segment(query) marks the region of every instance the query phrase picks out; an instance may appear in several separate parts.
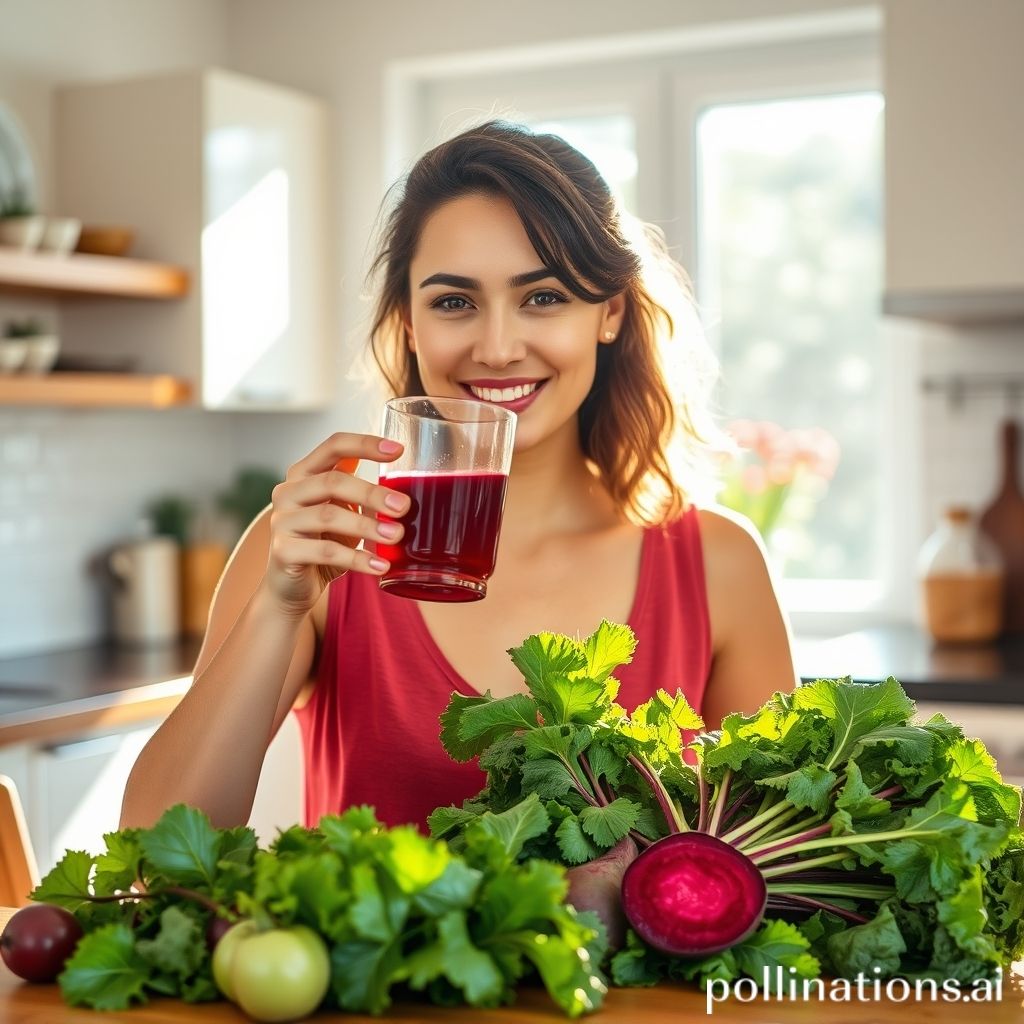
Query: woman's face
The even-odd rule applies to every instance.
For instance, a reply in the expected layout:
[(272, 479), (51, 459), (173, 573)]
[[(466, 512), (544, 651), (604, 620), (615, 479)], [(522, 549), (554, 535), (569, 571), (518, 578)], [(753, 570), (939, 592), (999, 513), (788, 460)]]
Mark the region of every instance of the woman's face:
[(440, 206), (426, 221), (410, 269), (410, 306), (406, 323), (409, 347), (415, 353), (424, 389), (430, 395), (481, 399), (511, 409), (518, 414), (515, 449), (522, 452), (561, 432), (576, 437), (576, 415), (594, 380), (598, 343), (607, 343), (606, 332), (619, 333), (625, 304), (621, 296), (593, 305), (576, 297), (545, 267), (533, 248), (515, 210), (507, 199), (469, 194)]

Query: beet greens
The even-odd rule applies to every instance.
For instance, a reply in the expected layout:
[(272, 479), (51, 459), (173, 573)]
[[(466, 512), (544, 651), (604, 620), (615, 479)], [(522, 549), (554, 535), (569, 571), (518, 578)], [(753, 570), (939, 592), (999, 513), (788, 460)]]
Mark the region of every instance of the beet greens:
[[(1003, 783), (985, 746), (939, 714), (915, 724), (914, 705), (894, 678), (871, 686), (826, 679), (775, 696), (753, 715), (731, 714), (711, 733), (681, 695), (661, 691), (630, 714), (614, 702), (619, 685), (611, 673), (631, 659), (636, 641), (629, 628), (605, 622), (586, 640), (540, 633), (508, 652), (530, 691), (500, 699), (454, 694), (442, 718), (442, 742), (455, 761), (480, 756), (488, 786), (462, 807), (439, 808), (430, 818), (431, 831), (458, 846), (463, 829), (483, 812), (503, 812), (528, 799), (541, 802), (550, 826), (524, 846), (523, 854), (612, 871), (632, 930), (611, 966), (619, 984), (644, 984), (664, 977), (705, 979), (749, 974), (761, 981), (763, 966), (790, 968), (801, 976), (852, 975), (878, 967), (880, 976), (991, 977), (997, 967), (1024, 953), (1024, 841), (1020, 826), (1021, 790)], [(586, 906), (612, 925), (619, 909), (606, 902)], [(627, 839), (641, 851), (635, 859), (619, 856)]]

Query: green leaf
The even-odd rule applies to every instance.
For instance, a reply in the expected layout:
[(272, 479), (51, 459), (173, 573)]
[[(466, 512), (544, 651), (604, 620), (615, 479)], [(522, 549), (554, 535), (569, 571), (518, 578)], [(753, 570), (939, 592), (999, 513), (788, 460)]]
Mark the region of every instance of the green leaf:
[(486, 813), (482, 815), (470, 826), (470, 830), (477, 830), (493, 836), (499, 840), (509, 860), (514, 860), (519, 854), (526, 841), (545, 833), (549, 827), (550, 820), (546, 811), (535, 793), (531, 795), (514, 807), (500, 814)]
[[(514, 694), (505, 698), (489, 700), (483, 703), (473, 703), (462, 706), (458, 729), (459, 740), (467, 743), (484, 737), (488, 746), (500, 734), (509, 731), (534, 728), (538, 725), (536, 705), (530, 697), (522, 694)], [(477, 698), (467, 698), (471, 702)]]
[(476, 736), (471, 740), (464, 740), (461, 735), (463, 718), (466, 713), (472, 710), (490, 705), (495, 702), (489, 693), (478, 696), (467, 696), (453, 691), (448, 705), (440, 717), (441, 727), (440, 737), (444, 749), (452, 759), (458, 762), (465, 762), (480, 754), (491, 742), (492, 737), (486, 734)]
[(92, 855), (83, 851), (67, 851), (31, 894), (31, 900), (57, 905), (74, 912), (85, 905), (90, 894), (89, 878), (95, 859)]
[(153, 939), (141, 939), (136, 942), (136, 950), (143, 959), (161, 972), (183, 980), (198, 972), (205, 958), (205, 937), (197, 921), (183, 912), (179, 907), (173, 905), (166, 908), (160, 915), (160, 930)]
[(474, 1006), (497, 1006), (505, 993), (505, 980), (491, 956), (474, 945), (468, 933), (465, 911), (452, 911), (441, 918), (438, 924), (438, 932), (444, 958), (444, 974), (453, 984), (464, 992), (467, 1002)]
[(831, 768), (842, 763), (858, 741), (872, 731), (891, 725), (907, 725), (914, 712), (914, 705), (896, 680), (891, 677), (879, 684), (855, 684), (848, 680), (819, 680), (809, 685), (798, 687), (791, 696), (793, 707), (798, 710), (807, 709), (818, 711), (831, 722), (834, 732), (833, 748), (824, 767)]
[(140, 841), (145, 861), (154, 871), (181, 885), (210, 887), (214, 884), (220, 839), (208, 818), (202, 811), (179, 804), (166, 811), (153, 828), (141, 832)]
[(523, 790), (535, 794), (541, 799), (560, 798), (575, 788), (575, 780), (563, 762), (546, 758), (526, 762), (522, 772), (522, 782)]
[(361, 938), (386, 944), (398, 938), (407, 918), (411, 902), (410, 898), (400, 892), (388, 878), (380, 876), (371, 863), (359, 863), (352, 866), (351, 873), (353, 898), (348, 907), (348, 914), (357, 935)]
[(518, 870), (497, 875), (486, 883), (481, 891), (478, 908), (480, 937), (490, 942), (496, 935), (518, 931), (529, 926), (544, 931), (553, 914), (559, 913), (568, 888), (564, 869), (547, 861), (532, 860), (523, 864)]
[(93, 880), (95, 895), (109, 895), (130, 889), (139, 877), (140, 869), (141, 847), (139, 841), (140, 832), (136, 829), (128, 829), (104, 834), (105, 850), (96, 860), (96, 870)]
[(413, 899), (413, 904), (416, 909), (430, 916), (439, 916), (451, 910), (467, 908), (473, 905), (483, 877), (482, 872), (467, 866), (462, 860), (452, 859), (447, 865), (443, 874), (426, 888), (416, 894)]
[(477, 819), (480, 815), (476, 811), (452, 806), (436, 808), (429, 816), (427, 821), (431, 837), (438, 839), (442, 839), (462, 830), (466, 826)]
[(109, 924), (86, 935), (80, 940), (72, 957), (67, 961), (58, 981), (64, 999), (70, 1006), (86, 1006), (99, 1010), (124, 1010), (132, 1004), (145, 1002), (144, 988), (149, 972), (149, 965), (136, 950), (133, 933), (125, 923)]
[(617, 798), (606, 806), (588, 807), (579, 813), (579, 821), (584, 831), (592, 837), (598, 846), (605, 848), (611, 847), (625, 836), (636, 823), (639, 810), (639, 805), (625, 798)]
[(830, 804), (830, 794), (833, 786), (837, 780), (836, 774), (816, 764), (809, 764), (784, 775), (760, 779), (761, 784), (785, 791), (788, 801), (797, 807), (810, 809), (817, 813), (825, 813)]
[(982, 885), (982, 874), (980, 868), (975, 867), (968, 878), (963, 881), (955, 894), (938, 905), (938, 917), (961, 949), (977, 959), (998, 961), (998, 954), (991, 937), (985, 934), (988, 918), (984, 904)]
[(584, 831), (577, 817), (571, 816), (563, 819), (557, 828), (555, 834), (559, 849), (564, 860), (570, 864), (581, 864), (597, 858), (603, 852)]
[(617, 786), (621, 779), (626, 762), (623, 756), (604, 743), (595, 741), (587, 749), (587, 757), (595, 776), (599, 778), (604, 777), (611, 786)]
[(865, 924), (847, 928), (828, 937), (825, 946), (840, 976), (852, 978), (861, 973), (870, 978), (875, 976), (874, 967), (881, 968), (878, 977), (883, 978), (889, 977), (900, 971), (901, 957), (907, 948), (890, 906), (884, 905), (872, 921)]
[(859, 767), (855, 761), (849, 761), (845, 769), (845, 781), (843, 787), (835, 801), (835, 806), (839, 809), (847, 812), (851, 820), (862, 820), (879, 817), (889, 813), (892, 807), (889, 801), (875, 797), (864, 781)]
[(795, 976), (805, 978), (817, 978), (820, 973), (820, 963), (810, 952), (810, 942), (795, 925), (781, 920), (766, 920), (755, 933), (731, 950), (740, 969), (746, 974), (760, 981), (766, 980), (768, 993), (774, 992), (778, 968), (782, 969), (784, 978)]
[(380, 1014), (392, 1004), (389, 991), (392, 983), (401, 978), (402, 958), (400, 945), (397, 941), (384, 944), (362, 941), (335, 944), (330, 950), (331, 968), (331, 986), (340, 1006), (345, 1010)]
[(411, 826), (399, 826), (389, 829), (387, 844), (381, 858), (381, 864), (389, 873), (401, 891), (410, 895), (420, 892), (438, 880), (443, 874), (451, 859), (447, 846), (442, 843), (426, 838)]
[(546, 935), (531, 931), (524, 931), (504, 938), (503, 943), (517, 947), (536, 967), (550, 995), (568, 1016), (573, 1018), (599, 1009), (607, 992), (607, 988), (596, 966), (591, 964), (589, 957), (581, 958), (579, 944), (557, 935)]
[(974, 799), (979, 819), (987, 824), (1005, 820), (1014, 825), (1021, 817), (1021, 792), (1017, 787), (1004, 784), (994, 759), (980, 740), (959, 739), (954, 741), (945, 751), (947, 777), (958, 780), (967, 785)]
[(564, 678), (585, 670), (587, 666), (586, 654), (582, 645), (571, 637), (544, 632), (530, 636), (517, 648), (512, 648), (507, 651), (515, 665), (523, 675), (531, 694), (540, 705), (538, 709), (549, 724), (557, 720), (556, 703), (550, 688), (552, 678)]
[(604, 701), (605, 685), (586, 678), (551, 676), (548, 680), (548, 696), (547, 701), (552, 713), (545, 716), (545, 721), (549, 724), (583, 723), (592, 724), (601, 719), (607, 709)]
[(583, 671), (590, 680), (601, 683), (619, 667), (630, 663), (637, 644), (636, 637), (627, 625), (614, 624), (604, 619), (597, 628), (583, 643), (586, 664)]

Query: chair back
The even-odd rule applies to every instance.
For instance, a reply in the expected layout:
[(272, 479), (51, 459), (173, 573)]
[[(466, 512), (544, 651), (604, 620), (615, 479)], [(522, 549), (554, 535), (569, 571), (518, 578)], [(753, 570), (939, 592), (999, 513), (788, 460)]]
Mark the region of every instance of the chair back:
[(39, 883), (38, 871), (22, 807), (14, 783), (9, 777), (0, 775), (0, 906), (20, 907), (29, 904), (29, 894)]

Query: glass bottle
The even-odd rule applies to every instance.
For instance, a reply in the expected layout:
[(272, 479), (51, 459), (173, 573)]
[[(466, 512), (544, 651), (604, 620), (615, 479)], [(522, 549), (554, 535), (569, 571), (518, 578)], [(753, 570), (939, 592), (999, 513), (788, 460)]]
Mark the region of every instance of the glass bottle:
[(926, 627), (933, 637), (941, 643), (981, 643), (993, 640), (1000, 634), (1003, 624), (1004, 567), (997, 547), (974, 523), (970, 510), (961, 506), (947, 508), (937, 529), (925, 540), (918, 557), (918, 572), (922, 585)]

